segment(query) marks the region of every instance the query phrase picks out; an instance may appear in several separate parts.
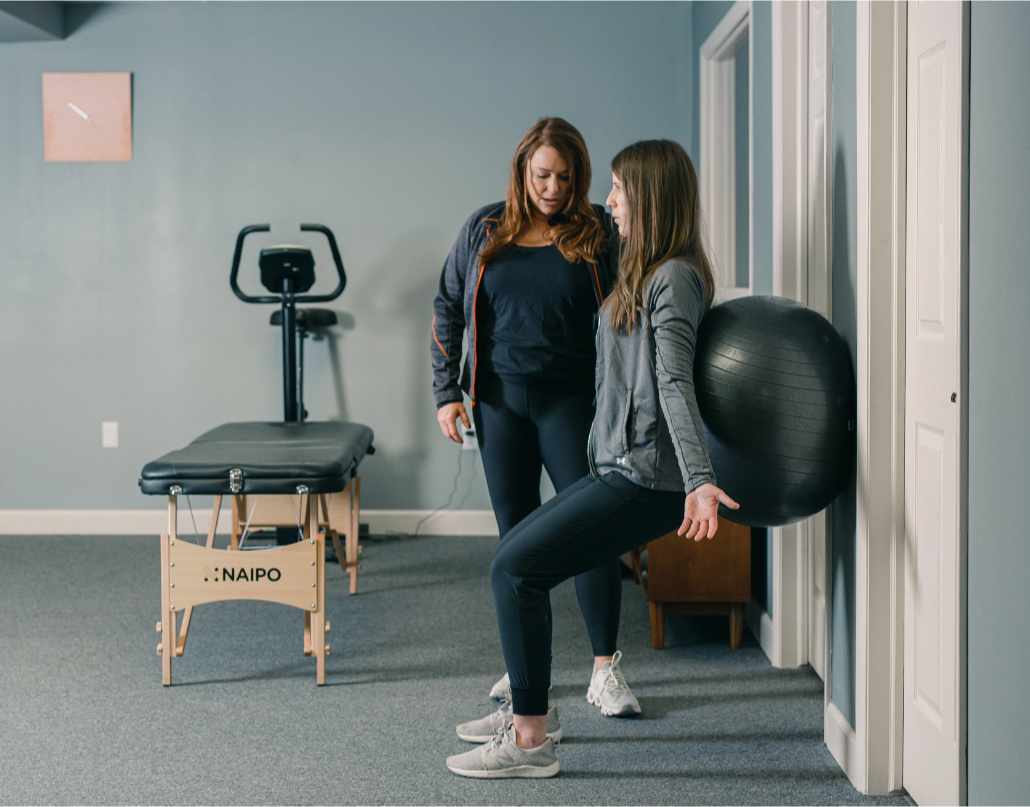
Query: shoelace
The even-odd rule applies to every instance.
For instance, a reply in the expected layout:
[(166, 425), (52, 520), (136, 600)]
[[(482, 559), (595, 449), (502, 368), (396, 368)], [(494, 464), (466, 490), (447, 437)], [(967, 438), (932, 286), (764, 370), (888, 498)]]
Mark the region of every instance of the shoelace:
[[(514, 728), (513, 721), (510, 717), (504, 724), (502, 729), (497, 731), (494, 735), (483, 747), (485, 752), (489, 753), (503, 744), (511, 729), (511, 743), (516, 747), (518, 747)], [(559, 740), (553, 740), (555, 747), (559, 744)]]
[(603, 690), (616, 691), (623, 691), (629, 689), (627, 682), (625, 680), (618, 663), (621, 658), (621, 651), (616, 651), (612, 659), (608, 664), (607, 670), (603, 667), (599, 672), (602, 677), (601, 685)]
[(513, 725), (510, 721), (505, 724), (504, 730), (496, 733), (494, 735), (483, 747), (485, 753), (493, 752), (503, 744), (508, 732), (508, 729)]
[(493, 715), (500, 718), (500, 726), (495, 729), (495, 733), (502, 734), (512, 722), (513, 718), (513, 709), (511, 703), (509, 702), (501, 705)]

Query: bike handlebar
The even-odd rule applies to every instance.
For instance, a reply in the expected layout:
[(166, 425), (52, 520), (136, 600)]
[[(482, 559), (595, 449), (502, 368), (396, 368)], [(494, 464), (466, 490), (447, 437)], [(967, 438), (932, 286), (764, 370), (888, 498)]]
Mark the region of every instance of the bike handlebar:
[[(334, 235), (330, 229), (324, 225), (307, 223), (300, 226), (301, 231), (320, 232), (327, 238), (339, 279), (338, 285), (331, 293), (320, 295), (298, 295), (293, 298), (295, 303), (304, 303), (327, 302), (335, 299), (341, 295), (346, 285), (346, 274)], [(277, 303), (282, 301), (282, 295), (264, 295), (258, 296), (248, 295), (240, 289), (237, 281), (240, 261), (242, 256), (243, 243), (247, 235), (254, 232), (270, 232), (270, 225), (266, 224), (247, 225), (241, 229), (237, 237), (230, 277), (230, 284), (233, 291), (238, 298), (247, 303)]]

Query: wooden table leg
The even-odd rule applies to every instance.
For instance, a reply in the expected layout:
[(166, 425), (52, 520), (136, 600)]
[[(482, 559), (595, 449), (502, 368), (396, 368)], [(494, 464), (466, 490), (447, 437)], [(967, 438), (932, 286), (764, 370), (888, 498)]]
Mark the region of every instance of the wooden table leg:
[(655, 649), (664, 649), (664, 620), (665, 618), (663, 604), (656, 602), (649, 602), (650, 617), (653, 645)]
[(241, 494), (237, 494), (232, 496), (232, 528), (230, 540), (230, 549), (237, 550), (242, 530), (242, 520), (241, 515), (245, 514), (246, 508), (246, 496)]
[(316, 661), (316, 682), (320, 686), (325, 684), (325, 659), (329, 649), (326, 643), (325, 592), (325, 536), (318, 531), (318, 506), (317, 497), (309, 495), (304, 527), (305, 538), (316, 545), (315, 559), (316, 567), (316, 585), (314, 595), (313, 611), (308, 612), (309, 618), (306, 622), (309, 629), (305, 631), (310, 637), (311, 649)]
[(350, 528), (347, 535), (347, 558), (350, 574), (350, 594), (356, 594), (357, 586), (357, 573), (359, 568), (358, 557), (359, 553), (360, 507), (360, 477), (355, 476), (351, 481), (349, 487), (351, 491), (350, 506)]
[(328, 497), (323, 494), (319, 496), (319, 500), (322, 514), (324, 518), (325, 530), (325, 535), (331, 539), (341, 570), (345, 572), (347, 571), (345, 552), (340, 541), (339, 531), (334, 528), (331, 521), (328, 501)]
[[(179, 658), (183, 655), (193, 610), (193, 605), (185, 607), (183, 619), (175, 644), (175, 656)], [(215, 495), (209, 531), (205, 546), (210, 549), (214, 544), (222, 501), (222, 495)]]
[(162, 659), (162, 682), (164, 686), (170, 686), (172, 681), (171, 664), (175, 650), (177, 621), (171, 600), (170, 577), (170, 545), (177, 537), (177, 498), (175, 494), (170, 494), (168, 502), (168, 533), (161, 535), (161, 567), (162, 583), (161, 606), (162, 613), (158, 628), (161, 633), (161, 642), (157, 647)]
[(731, 603), (730, 608), (729, 622), (730, 630), (730, 645), (731, 649), (736, 650), (740, 649), (742, 642), (745, 607), (743, 603)]
[(171, 685), (171, 663), (175, 650), (176, 623), (175, 612), (171, 609), (169, 581), (169, 543), (173, 536), (164, 533), (161, 537), (161, 560), (162, 570), (161, 621), (157, 623), (157, 628), (161, 635), (161, 641), (157, 648), (158, 653), (161, 657), (162, 665), (162, 682), (165, 687)]

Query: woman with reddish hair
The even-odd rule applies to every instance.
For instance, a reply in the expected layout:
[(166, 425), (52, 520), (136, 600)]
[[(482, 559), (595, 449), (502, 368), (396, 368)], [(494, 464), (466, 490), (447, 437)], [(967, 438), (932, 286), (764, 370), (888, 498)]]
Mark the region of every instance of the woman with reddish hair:
[[(443, 268), (434, 304), (431, 349), (438, 422), (444, 436), (462, 443), (457, 421), (467, 430), (475, 423), (486, 479), (501, 538), (541, 504), (539, 488), (543, 468), (559, 493), (589, 473), (586, 448), (594, 410), (595, 331), (598, 311), (610, 289), (617, 267), (618, 237), (603, 207), (588, 203), (591, 169), (586, 145), (578, 130), (562, 118), (542, 118), (524, 135), (513, 157), (506, 200), (477, 210), (464, 224)], [(640, 707), (621, 674), (617, 644), (622, 587), (620, 559), (606, 558), (575, 576), (577, 596), (592, 644), (595, 662), (586, 697), (607, 715), (639, 715)], [(490, 696), (508, 702), (493, 714), (457, 728), (463, 740), (485, 742), (510, 719), (510, 688), (507, 674), (494, 686)], [(554, 708), (548, 714), (548, 734), (561, 736)], [(461, 363), (463, 339), (466, 347), (466, 362)], [(471, 401), (471, 420), (463, 396)]]

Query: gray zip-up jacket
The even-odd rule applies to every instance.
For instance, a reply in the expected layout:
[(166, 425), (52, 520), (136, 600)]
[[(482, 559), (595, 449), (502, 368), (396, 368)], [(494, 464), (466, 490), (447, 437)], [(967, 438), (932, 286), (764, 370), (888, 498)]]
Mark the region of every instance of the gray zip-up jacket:
[(591, 472), (598, 477), (614, 470), (636, 484), (653, 490), (689, 492), (704, 483), (716, 483), (695, 396), (693, 366), (697, 330), (706, 309), (706, 295), (702, 277), (686, 262), (677, 258), (658, 266), (644, 287), (644, 310), (631, 334), (615, 333), (603, 311), (597, 335), (596, 413), (591, 430), (588, 449)]

